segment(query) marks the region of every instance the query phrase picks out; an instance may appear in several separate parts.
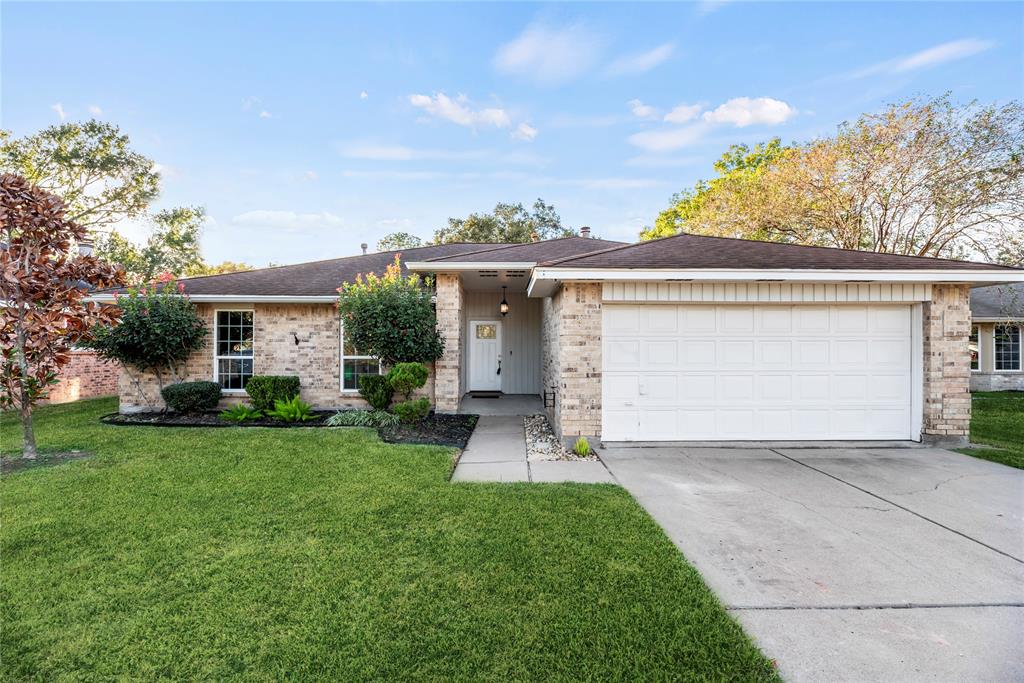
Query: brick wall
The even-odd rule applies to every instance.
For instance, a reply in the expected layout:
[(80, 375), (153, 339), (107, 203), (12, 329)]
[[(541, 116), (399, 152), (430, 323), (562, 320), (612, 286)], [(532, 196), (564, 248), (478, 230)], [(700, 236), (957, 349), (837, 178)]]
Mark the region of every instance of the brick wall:
[[(254, 374), (297, 375), (300, 379), (300, 397), (318, 409), (363, 408), (368, 406), (357, 393), (340, 391), (340, 325), (337, 310), (332, 304), (257, 304), (252, 307), (254, 314)], [(159, 394), (159, 384), (155, 376), (121, 369), (119, 383), (122, 412), (163, 409), (164, 404)], [(213, 380), (214, 305), (198, 304), (197, 309), (210, 331), (205, 346), (189, 358), (181, 375), (184, 381)], [(426, 386), (416, 392), (417, 396), (433, 397), (434, 377), (432, 372)], [(225, 395), (222, 405), (248, 400), (244, 393), (239, 395)], [(165, 377), (165, 383), (173, 380)]]
[(554, 408), (548, 408), (548, 414), (557, 435), (566, 440), (579, 436), (598, 437), (601, 431), (602, 315), (602, 289), (599, 283), (565, 283), (555, 295), (545, 302), (542, 329), (542, 376), (545, 387), (557, 386), (557, 394)]
[(463, 300), (464, 294), (459, 275), (437, 274), (436, 289), (436, 309), (439, 331), (444, 343), (444, 354), (436, 363), (435, 403), (438, 412), (455, 413), (458, 409), (462, 394), (461, 374)]
[(100, 360), (95, 352), (87, 350), (73, 350), (71, 354), (71, 361), (60, 371), (59, 382), (49, 390), (49, 397), (40, 404), (49, 404), (64, 403), (86, 398), (114, 395), (118, 393), (118, 365)]
[(932, 300), (923, 304), (923, 406), (924, 410), (922, 432), (925, 439), (932, 441), (966, 441), (969, 432), (971, 409), (970, 386), (970, 356), (968, 346), (970, 327), (969, 287), (965, 285), (933, 285)]

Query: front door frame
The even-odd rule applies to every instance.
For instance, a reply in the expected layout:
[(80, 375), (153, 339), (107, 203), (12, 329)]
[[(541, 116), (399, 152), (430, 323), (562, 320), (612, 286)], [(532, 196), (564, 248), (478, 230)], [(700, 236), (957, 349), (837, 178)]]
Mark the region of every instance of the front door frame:
[[(498, 319), (473, 319), (469, 321), (467, 352), (467, 383), (469, 391), (501, 391), (502, 381), (500, 372), (503, 355), (502, 338), (502, 321)], [(496, 329), (496, 337), (495, 342), (497, 350), (496, 355), (497, 366), (495, 374), (495, 380), (496, 386), (490, 386), (482, 387), (474, 385), (472, 358), (474, 343), (476, 338), (475, 329), (476, 324), (494, 324)]]

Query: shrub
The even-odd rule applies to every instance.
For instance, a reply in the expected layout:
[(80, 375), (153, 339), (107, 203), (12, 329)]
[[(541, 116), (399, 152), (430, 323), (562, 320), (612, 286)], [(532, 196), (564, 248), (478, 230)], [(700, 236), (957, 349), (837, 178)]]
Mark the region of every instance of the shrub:
[(303, 401), (297, 395), (288, 400), (278, 399), (275, 403), (274, 409), (267, 412), (267, 416), (275, 418), (284, 422), (304, 422), (312, 420), (317, 417), (311, 413), (311, 406)]
[(424, 364), (416, 362), (397, 363), (391, 368), (387, 375), (388, 380), (394, 392), (399, 393), (409, 400), (413, 391), (424, 386), (429, 375), (429, 370)]
[(421, 398), (397, 403), (392, 406), (393, 411), (403, 423), (410, 424), (420, 422), (429, 414), (431, 407), (429, 399), (425, 397)]
[(243, 422), (260, 418), (264, 415), (262, 412), (244, 404), (237, 404), (228, 409), (223, 410), (220, 414), (221, 419), (237, 422)]
[(274, 409), (276, 401), (281, 400), (287, 401), (300, 394), (300, 381), (298, 376), (287, 376), (255, 375), (250, 378), (245, 386), (245, 391), (249, 396), (255, 409), (265, 412)]
[(215, 409), (221, 397), (221, 385), (215, 382), (205, 381), (195, 381), (167, 385), (161, 389), (161, 395), (169, 408), (177, 412), (186, 413), (195, 413)]
[(358, 410), (350, 410), (337, 413), (326, 420), (329, 426), (345, 426), (378, 428), (385, 427), (392, 427), (398, 424), (399, 420), (397, 415), (384, 411), (376, 410), (372, 411)]
[(585, 457), (591, 455), (591, 448), (586, 438), (579, 436), (573, 447), (573, 450), (575, 454), (581, 457)]
[(397, 255), (395, 260), (386, 270), (383, 276), (372, 274), (357, 277), (355, 282), (343, 284), (339, 291), (339, 306), (346, 342), (364, 354), (378, 358), (387, 366), (414, 361), (432, 361), (440, 358), (443, 351), (443, 341), (437, 329), (436, 316), (429, 284), (416, 275), (402, 276)]
[(393, 390), (387, 376), (379, 375), (366, 375), (359, 378), (359, 393), (370, 405), (373, 409), (382, 411), (387, 409), (390, 404), (393, 393)]

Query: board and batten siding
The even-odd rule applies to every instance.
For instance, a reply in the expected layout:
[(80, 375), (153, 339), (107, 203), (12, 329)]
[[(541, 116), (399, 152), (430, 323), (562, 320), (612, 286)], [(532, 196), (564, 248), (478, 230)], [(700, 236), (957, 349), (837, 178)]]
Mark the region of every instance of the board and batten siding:
[[(510, 309), (504, 319), (497, 310), (503, 294), (499, 291), (465, 291), (463, 302), (463, 354), (470, 353), (469, 322), (475, 320), (499, 320), (502, 324), (502, 352), (501, 391), (506, 394), (539, 394), (541, 385), (541, 325), (542, 307), (540, 299), (526, 297), (525, 293), (508, 292), (506, 296)], [(461, 363), (463, 386), (468, 387), (468, 375), (469, 359), (464, 355)]]
[(607, 302), (752, 303), (856, 303), (868, 302), (887, 303), (911, 303), (931, 300), (931, 285), (927, 283), (773, 283), (758, 282), (744, 283), (636, 282), (604, 282), (603, 287), (603, 300)]

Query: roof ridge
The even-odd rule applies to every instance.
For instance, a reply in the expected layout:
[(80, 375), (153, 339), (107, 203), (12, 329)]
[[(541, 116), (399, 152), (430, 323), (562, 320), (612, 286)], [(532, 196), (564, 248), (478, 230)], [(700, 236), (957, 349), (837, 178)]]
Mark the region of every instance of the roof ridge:
[(606, 253), (643, 245), (651, 243), (680, 237), (683, 233), (677, 234), (645, 241), (630, 243), (624, 243), (617, 246), (595, 251), (582, 254), (555, 259), (539, 263), (538, 265), (549, 266), (581, 258), (598, 255)]
[[(511, 248), (541, 244), (571, 239), (583, 239), (607, 242), (615, 242), (611, 240), (605, 240), (598, 238), (585, 238), (579, 235), (570, 235), (567, 236), (534, 242), (509, 243), (487, 249), (477, 250), (466, 253), (469, 254), (488, 253)], [(424, 262), (434, 262), (465, 255), (465, 254), (448, 256), (441, 256), (428, 259)], [(580, 255), (587, 255), (598, 251), (588, 252)], [(630, 243), (625, 243), (626, 247)]]

